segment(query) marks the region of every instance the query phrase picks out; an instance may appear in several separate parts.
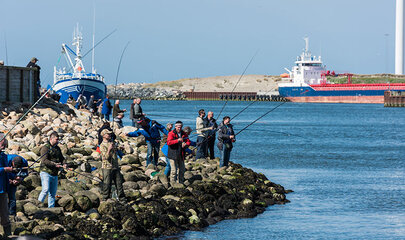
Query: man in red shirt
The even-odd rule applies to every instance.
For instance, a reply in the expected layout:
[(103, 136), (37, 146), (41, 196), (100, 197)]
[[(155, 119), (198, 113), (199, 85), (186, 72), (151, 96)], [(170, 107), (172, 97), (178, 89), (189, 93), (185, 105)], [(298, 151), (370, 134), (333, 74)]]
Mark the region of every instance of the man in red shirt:
[(168, 154), (167, 156), (170, 160), (171, 167), (170, 180), (171, 184), (176, 183), (174, 182), (182, 183), (184, 182), (184, 178), (185, 166), (184, 162), (185, 154), (185, 150), (191, 143), (189, 139), (187, 134), (182, 130), (183, 124), (180, 120), (175, 123), (175, 127), (168, 135), (167, 141), (168, 149)]

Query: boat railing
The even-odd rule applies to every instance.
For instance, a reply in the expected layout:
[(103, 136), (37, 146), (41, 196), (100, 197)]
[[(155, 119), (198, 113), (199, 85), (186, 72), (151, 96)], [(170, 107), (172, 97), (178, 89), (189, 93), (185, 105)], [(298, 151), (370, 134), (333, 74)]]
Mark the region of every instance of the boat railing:
[(55, 78), (59, 81), (65, 80), (73, 78), (79, 78), (79, 79), (83, 78), (96, 80), (104, 82), (104, 78), (102, 75), (93, 73), (73, 73), (75, 74), (69, 73), (56, 73)]

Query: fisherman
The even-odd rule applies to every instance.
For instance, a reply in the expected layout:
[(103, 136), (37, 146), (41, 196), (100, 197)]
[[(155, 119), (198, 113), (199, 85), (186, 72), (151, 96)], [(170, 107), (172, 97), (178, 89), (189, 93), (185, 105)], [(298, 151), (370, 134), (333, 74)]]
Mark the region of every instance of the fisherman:
[(184, 181), (185, 163), (184, 165), (185, 153), (185, 148), (190, 145), (190, 141), (187, 134), (182, 130), (183, 124), (180, 120), (175, 123), (175, 129), (168, 134), (167, 142), (168, 148), (168, 152), (167, 156), (170, 160), (171, 169), (170, 176), (170, 181), (172, 184), (176, 182), (183, 183)]
[[(209, 111), (207, 115), (207, 119), (206, 120), (208, 123), (208, 127), (212, 127), (212, 129), (208, 131), (207, 142), (207, 151), (206, 156), (209, 156), (210, 159), (214, 159), (215, 157), (214, 149), (215, 147), (216, 133), (218, 126), (214, 117), (213, 118), (214, 114), (212, 111)], [(209, 155), (208, 153), (209, 151)]]
[(16, 198), (15, 193), (16, 195), (17, 186), (23, 181), (26, 176), (28, 176), (28, 163), (25, 159), (20, 156), (13, 154), (7, 156), (8, 164), (7, 162), (8, 167), (12, 167), (13, 171), (8, 173), (9, 182), (9, 186), (8, 197), (9, 201), (8, 205), (9, 209), (9, 215), (15, 217), (16, 213)]
[[(170, 161), (167, 156), (168, 155), (168, 151), (167, 138), (164, 145), (161, 149), (161, 150), (165, 157), (166, 165), (166, 166), (164, 170), (164, 173), (168, 178), (170, 175), (171, 168)], [(189, 135), (192, 131), (192, 130), (189, 126), (185, 126), (183, 130), (189, 137)], [(187, 147), (185, 150), (187, 154), (195, 155), (195, 152), (193, 151)], [(196, 142), (190, 140), (190, 146), (196, 146)], [(172, 127), (171, 127), (169, 131), (170, 131)], [(163, 143), (163, 140), (162, 141)]]
[(116, 135), (113, 133), (109, 122), (104, 122), (100, 129), (98, 131), (98, 145), (102, 145), (101, 144), (103, 140), (103, 138), (102, 134), (101, 134), (104, 129), (106, 129), (112, 132), (111, 139), (111, 140), (115, 140), (116, 139)]
[(210, 129), (208, 126), (208, 122), (206, 118), (205, 117), (205, 113), (204, 109), (200, 109), (198, 113), (199, 115), (196, 119), (196, 131), (198, 135), (197, 138), (197, 148), (196, 159), (206, 158), (207, 146), (207, 138), (208, 130), (212, 129), (212, 126)]
[(121, 110), (119, 106), (120, 102), (120, 100), (116, 100), (116, 101), (113, 108), (113, 118), (117, 117), (119, 113), (123, 113), (126, 112), (126, 109)]
[(132, 104), (131, 105), (130, 114), (130, 118), (132, 121), (132, 126), (135, 127), (140, 128), (140, 127), (139, 123), (137, 123), (140, 119), (146, 115), (146, 114), (143, 113), (142, 108), (140, 105), (141, 103), (141, 99), (139, 98), (135, 98), (137, 99), (134, 99)]
[(151, 163), (156, 166), (157, 166), (159, 156), (161, 136), (160, 133), (161, 132), (167, 136), (169, 132), (162, 125), (155, 121), (145, 117), (143, 117), (137, 122), (142, 127), (137, 130), (129, 133), (128, 132), (127, 136), (132, 137), (137, 137), (140, 135), (144, 135), (147, 145), (147, 152), (146, 167)]
[(76, 106), (74, 106), (78, 109), (82, 109), (86, 108), (87, 104), (87, 102), (86, 97), (82, 94), (80, 94), (77, 100)]
[(97, 110), (97, 105), (98, 101), (96, 100), (95, 99), (94, 95), (91, 95), (87, 105), (87, 109), (94, 115), (96, 114)]
[(35, 57), (33, 57), (27, 65), (26, 67), (31, 68), (37, 68), (37, 70), (38, 70), (36, 74), (37, 74), (37, 89), (38, 87), (37, 92), (38, 96), (40, 95), (39, 92), (39, 91), (41, 87), (40, 75), (40, 71), (41, 67), (40, 66), (36, 64), (39, 60)]
[(70, 93), (67, 100), (67, 104), (72, 104), (70, 105), (75, 106), (76, 102), (72, 95)]
[(5, 148), (6, 149), (8, 145), (8, 141), (4, 138), (4, 134), (0, 132), (0, 222), (3, 228), (4, 233), (3, 237), (7, 237), (11, 235), (11, 225), (9, 220), (8, 201), (8, 188), (9, 186), (8, 173), (12, 171), (12, 167), (8, 167), (7, 160), (7, 155), (3, 152)]
[(123, 126), (123, 122), (122, 120), (124, 116), (124, 113), (120, 112), (113, 120), (115, 124), (116, 124), (118, 128), (122, 128)]
[(53, 208), (55, 205), (55, 196), (57, 191), (58, 181), (58, 173), (61, 168), (66, 168), (65, 159), (62, 154), (61, 150), (58, 145), (59, 141), (59, 136), (57, 132), (53, 131), (49, 136), (49, 140), (40, 150), (41, 161), (40, 168), (40, 174), (41, 180), (42, 190), (38, 198), (39, 201), (44, 202), (46, 196), (49, 192), (48, 201), (48, 208)]
[(232, 143), (236, 141), (234, 132), (233, 127), (230, 123), (230, 118), (229, 116), (225, 116), (220, 126), (219, 125), (218, 136), (218, 141), (217, 145), (219, 149), (221, 152), (220, 167), (227, 166), (229, 162), (230, 158), (230, 154), (233, 147)]
[(111, 188), (113, 180), (116, 188), (119, 200), (125, 202), (126, 199), (123, 188), (123, 177), (120, 172), (119, 163), (118, 165), (117, 148), (116, 143), (112, 139), (112, 131), (108, 130), (109, 129), (105, 129), (100, 133), (103, 137), (103, 141), (100, 146), (100, 150), (102, 159), (102, 166), (103, 182), (102, 197), (104, 202), (111, 197)]
[(105, 119), (109, 121), (110, 120), (111, 108), (112, 110), (111, 102), (109, 100), (109, 96), (107, 93), (106, 97), (103, 102), (102, 107), (101, 113)]

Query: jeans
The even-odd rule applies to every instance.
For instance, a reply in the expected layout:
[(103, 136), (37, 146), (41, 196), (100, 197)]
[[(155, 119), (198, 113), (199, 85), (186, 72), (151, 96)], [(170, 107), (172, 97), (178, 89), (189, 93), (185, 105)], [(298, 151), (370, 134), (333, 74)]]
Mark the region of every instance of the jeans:
[(159, 156), (160, 144), (157, 144), (155, 145), (150, 142), (147, 142), (147, 149), (146, 166), (147, 166), (151, 163), (157, 166)]
[(111, 188), (113, 180), (116, 188), (119, 200), (124, 201), (125, 201), (125, 196), (123, 188), (123, 181), (124, 183), (123, 177), (118, 169), (102, 169), (103, 179), (103, 185), (102, 194), (103, 200), (107, 200), (107, 199), (111, 198)]
[[(206, 156), (209, 156), (210, 159), (214, 159), (215, 157), (215, 152), (214, 154), (215, 148), (215, 135), (210, 135), (209, 137), (208, 135), (207, 146), (207, 151)], [(209, 151), (209, 155), (208, 153)]]
[(42, 190), (38, 198), (39, 201), (44, 202), (46, 195), (48, 195), (48, 208), (53, 208), (55, 205), (55, 196), (57, 191), (58, 181), (58, 176), (53, 176), (45, 172), (40, 172)]
[(138, 120), (132, 119), (132, 127), (136, 127), (137, 121)]
[(170, 160), (169, 158), (166, 158), (166, 166), (164, 172), (164, 173), (168, 178), (169, 176), (171, 171), (171, 167)]
[(220, 167), (227, 166), (228, 166), (228, 165), (230, 158), (230, 154), (232, 149), (231, 148), (227, 148), (225, 143), (224, 145), (223, 143), (223, 150), (222, 148), (221, 152)]
[(9, 215), (16, 215), (16, 198), (15, 194), (17, 189), (17, 186), (13, 185), (10, 184), (9, 186), (8, 197), (9, 201), (8, 205), (9, 209)]
[(105, 119), (109, 121), (110, 121), (110, 115), (108, 114), (103, 114), (104, 118)]
[(177, 182), (179, 183), (183, 183), (184, 181), (184, 177), (185, 167), (184, 160), (176, 160), (170, 159), (171, 170), (170, 173), (170, 182), (173, 183)]
[(199, 136), (197, 138), (197, 147), (196, 160), (199, 159), (206, 158), (207, 146), (207, 139), (205, 137)]

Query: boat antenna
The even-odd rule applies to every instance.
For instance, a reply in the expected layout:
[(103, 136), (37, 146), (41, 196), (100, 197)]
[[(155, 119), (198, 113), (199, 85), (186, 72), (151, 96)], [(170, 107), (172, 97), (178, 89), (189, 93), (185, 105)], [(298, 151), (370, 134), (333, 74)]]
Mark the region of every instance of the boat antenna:
[(95, 71), (94, 65), (95, 61), (95, 50), (94, 46), (95, 42), (95, 14), (96, 16), (95, 7), (95, 1), (93, 1), (93, 37), (92, 41), (93, 39), (92, 46), (92, 73), (96, 72)]
[[(244, 70), (240, 76), (237, 82), (231, 92), (231, 94), (233, 93), (240, 81), (244, 75), (246, 71), (255, 57), (259, 51), (259, 48), (252, 57), (249, 62), (246, 66)], [(217, 118), (219, 118), (225, 107), (227, 105), (228, 99), (227, 99), (223, 106), (222, 107), (222, 108)]]

